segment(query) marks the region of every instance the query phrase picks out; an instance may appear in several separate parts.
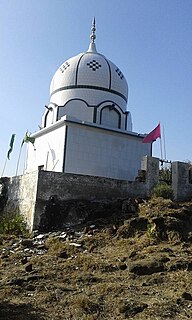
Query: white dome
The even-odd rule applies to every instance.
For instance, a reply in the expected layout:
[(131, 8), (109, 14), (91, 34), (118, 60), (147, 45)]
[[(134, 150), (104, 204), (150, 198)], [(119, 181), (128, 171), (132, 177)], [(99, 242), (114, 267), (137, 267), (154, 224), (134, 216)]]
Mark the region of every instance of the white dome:
[(92, 123), (100, 126), (104, 126), (117, 129), (132, 131), (131, 113), (127, 111), (128, 89), (126, 80), (120, 69), (103, 55), (97, 52), (95, 44), (95, 20), (93, 20), (90, 39), (91, 37), (91, 42), (87, 51), (79, 54), (65, 61), (57, 70), (52, 79), (50, 87), (50, 101), (42, 117), (42, 127), (46, 127), (51, 125), (65, 116), (74, 118), (80, 121)]
[(128, 88), (126, 80), (123, 74), (118, 67), (103, 55), (97, 52), (94, 42), (91, 42), (88, 51), (84, 53), (81, 53), (65, 61), (58, 69), (52, 79), (50, 87), (50, 102), (60, 106), (65, 105), (69, 100), (74, 99), (84, 100), (89, 106), (97, 106), (105, 101), (111, 101), (116, 104), (125, 112), (128, 98)]

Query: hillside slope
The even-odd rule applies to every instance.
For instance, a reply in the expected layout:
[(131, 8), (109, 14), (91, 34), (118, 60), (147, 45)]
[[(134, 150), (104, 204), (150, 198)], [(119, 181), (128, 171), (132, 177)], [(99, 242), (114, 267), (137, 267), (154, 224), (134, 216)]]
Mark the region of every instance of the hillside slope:
[(108, 319), (124, 319), (149, 320), (172, 319), (180, 320), (192, 318), (192, 203), (177, 204), (169, 200), (155, 199), (140, 203), (127, 201), (119, 214), (112, 214), (105, 219), (99, 218), (73, 228), (46, 233), (35, 233), (28, 237), (1, 236), (0, 245), (0, 320), (16, 319), (21, 320), (75, 319), (79, 320)]

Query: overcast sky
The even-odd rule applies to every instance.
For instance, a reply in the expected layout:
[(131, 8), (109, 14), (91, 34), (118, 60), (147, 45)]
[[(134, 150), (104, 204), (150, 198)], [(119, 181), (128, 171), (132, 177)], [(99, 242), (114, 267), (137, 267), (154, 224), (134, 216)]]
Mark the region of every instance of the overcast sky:
[[(92, 17), (96, 17), (96, 41), (97, 51), (103, 54), (120, 68), (127, 80), (129, 88), (129, 95), (127, 109), (132, 112), (133, 130), (140, 133), (149, 133), (160, 121), (165, 133), (167, 158), (172, 161), (177, 160), (182, 161), (192, 160), (192, 124), (192, 0), (42, 0), (0, 0), (0, 100), (1, 104), (0, 169), (2, 171), (9, 145), (9, 141), (12, 133), (16, 134), (14, 149), (6, 166), (5, 175), (15, 175), (20, 144), (27, 129), (32, 133), (38, 130), (45, 104), (49, 103), (49, 88), (50, 82), (56, 70), (65, 60), (88, 49)], [(159, 139), (153, 145), (153, 155), (160, 158), (160, 150)], [(23, 147), (19, 172), (22, 174), (25, 151)]]

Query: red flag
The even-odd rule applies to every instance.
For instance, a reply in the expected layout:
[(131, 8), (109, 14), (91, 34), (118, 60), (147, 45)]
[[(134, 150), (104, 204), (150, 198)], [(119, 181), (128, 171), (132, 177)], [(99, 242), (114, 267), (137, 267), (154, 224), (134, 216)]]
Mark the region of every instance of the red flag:
[(160, 129), (160, 123), (159, 123), (156, 128), (151, 131), (142, 141), (144, 143), (150, 143), (157, 139), (158, 138), (162, 137), (161, 136)]

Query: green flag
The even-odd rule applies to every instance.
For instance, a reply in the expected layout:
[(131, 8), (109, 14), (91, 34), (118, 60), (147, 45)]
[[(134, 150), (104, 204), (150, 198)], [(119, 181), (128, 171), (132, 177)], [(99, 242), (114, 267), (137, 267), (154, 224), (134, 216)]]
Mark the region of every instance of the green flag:
[(7, 155), (7, 157), (10, 161), (10, 155), (13, 149), (14, 140), (15, 138), (15, 134), (12, 134), (10, 142), (9, 149)]
[(34, 137), (30, 137), (28, 134), (28, 132), (26, 132), (24, 138), (22, 142), (22, 146), (26, 141), (26, 143), (31, 142), (34, 146), (35, 138)]
[(35, 142), (35, 138), (34, 137), (30, 137), (28, 134), (28, 130), (25, 134), (24, 138), (21, 145), (22, 147), (24, 143), (28, 143), (29, 142), (33, 144), (34, 150), (35, 150), (34, 144)]

